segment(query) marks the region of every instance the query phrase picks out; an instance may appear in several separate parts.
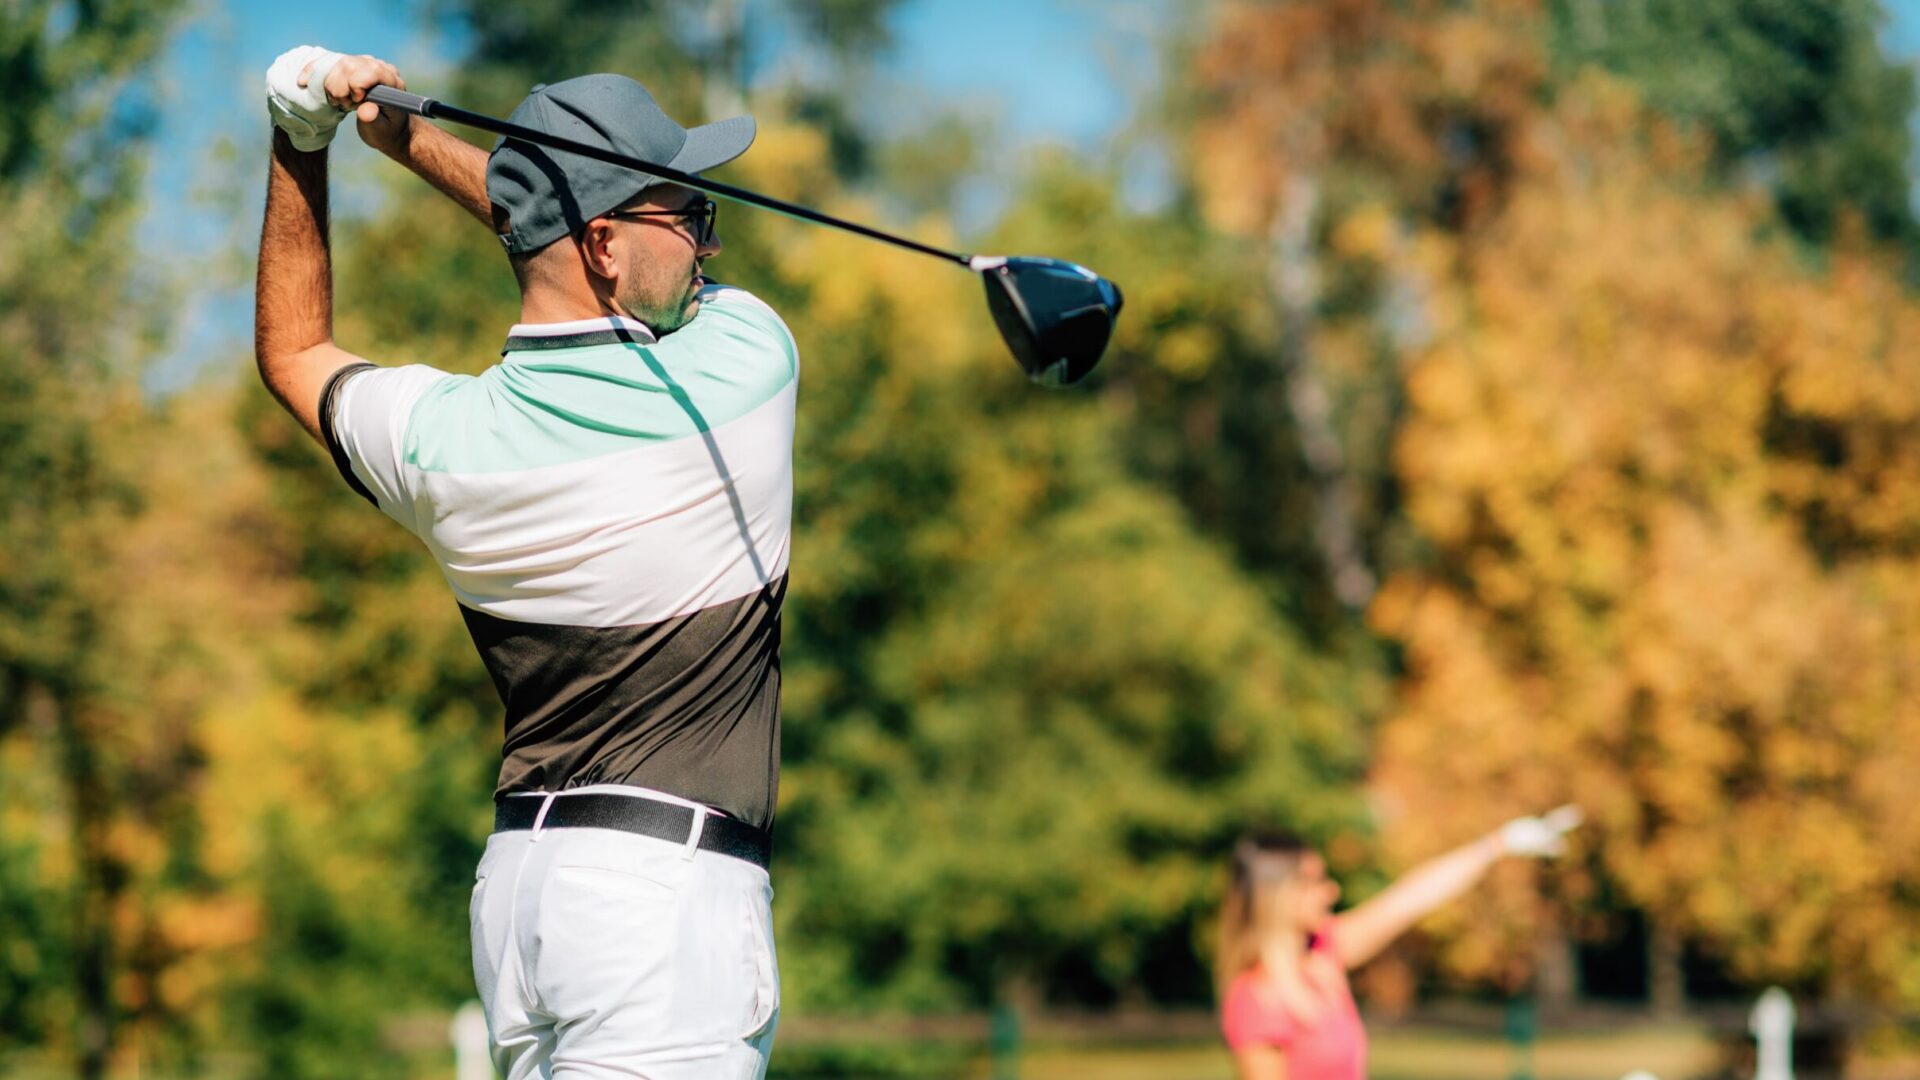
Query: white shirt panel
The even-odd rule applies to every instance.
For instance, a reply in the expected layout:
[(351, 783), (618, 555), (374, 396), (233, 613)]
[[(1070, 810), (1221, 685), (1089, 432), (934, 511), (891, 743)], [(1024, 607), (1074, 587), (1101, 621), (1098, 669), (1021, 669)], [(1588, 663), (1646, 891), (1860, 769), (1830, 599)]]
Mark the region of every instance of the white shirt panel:
[(784, 573), (788, 564), (792, 490), (791, 462), (796, 386), (791, 382), (772, 399), (708, 433), (576, 462), (509, 472), (470, 474), (408, 470), (413, 514), (461, 602), (503, 619), (564, 625), (613, 626), (648, 624), (751, 594)]

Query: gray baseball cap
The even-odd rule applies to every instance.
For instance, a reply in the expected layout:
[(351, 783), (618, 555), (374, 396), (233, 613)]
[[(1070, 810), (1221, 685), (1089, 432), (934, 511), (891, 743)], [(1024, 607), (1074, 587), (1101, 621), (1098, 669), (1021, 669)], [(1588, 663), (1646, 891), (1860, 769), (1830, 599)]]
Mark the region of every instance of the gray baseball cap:
[[(687, 130), (667, 116), (642, 84), (617, 74), (592, 74), (534, 88), (508, 119), (513, 123), (692, 174), (716, 167), (741, 155), (752, 143), (757, 129), (751, 116), (739, 116)], [(534, 252), (583, 227), (588, 220), (621, 206), (659, 178), (574, 154), (501, 138), (492, 150), (486, 172), (487, 198), (509, 215), (509, 231), (499, 237), (510, 253)]]

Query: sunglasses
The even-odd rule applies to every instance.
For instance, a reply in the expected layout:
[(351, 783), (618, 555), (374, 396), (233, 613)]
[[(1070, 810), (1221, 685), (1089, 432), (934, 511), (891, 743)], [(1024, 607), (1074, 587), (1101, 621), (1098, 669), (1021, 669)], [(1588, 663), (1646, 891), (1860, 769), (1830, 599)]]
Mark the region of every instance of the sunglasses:
[(717, 224), (717, 203), (710, 199), (704, 199), (678, 209), (664, 210), (611, 210), (601, 216), (617, 219), (634, 219), (664, 217), (681, 219), (688, 223), (690, 232), (699, 245), (708, 245), (713, 241)]

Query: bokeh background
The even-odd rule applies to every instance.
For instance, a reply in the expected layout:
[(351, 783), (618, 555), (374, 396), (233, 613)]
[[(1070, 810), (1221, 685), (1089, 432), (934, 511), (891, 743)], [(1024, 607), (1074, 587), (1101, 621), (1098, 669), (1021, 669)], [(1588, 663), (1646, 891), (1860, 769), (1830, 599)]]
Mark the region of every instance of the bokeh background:
[[(804, 351), (775, 901), (785, 992), (776, 1076), (1225, 1077), (1205, 963), (1226, 848), (1247, 824), (1284, 824), (1320, 842), (1351, 900), (1510, 816), (1577, 800), (1592, 818), (1559, 864), (1507, 867), (1363, 974), (1379, 1077), (1711, 1077), (1751, 1072), (1745, 1008), (1769, 984), (1800, 1002), (1803, 1076), (1920, 1076), (1920, 316), (1913, 126), (1920, 10), (1902, 0), (1046, 0), (713, 0), (349, 3), (299, 11), (154, 0), (16, 0), (0, 17), (0, 1076), (406, 1078), (452, 1076), (447, 1020), (471, 992), (464, 914), (498, 756), (499, 705), (430, 559), (356, 498), (251, 375), (249, 286), (268, 142), (258, 83), (273, 54), (307, 41), (396, 59), (414, 89), (503, 115), (533, 83), (601, 69), (632, 73), (689, 122), (750, 108), (761, 139), (722, 179), (967, 250), (1065, 256), (1121, 282), (1128, 303), (1103, 370), (1083, 389), (1049, 394), (1020, 380), (968, 274), (853, 238), (726, 206), (716, 274), (772, 301)], [(344, 131), (334, 150), (339, 341), (379, 361), (481, 370), (517, 311), (511, 276), (488, 233)]]

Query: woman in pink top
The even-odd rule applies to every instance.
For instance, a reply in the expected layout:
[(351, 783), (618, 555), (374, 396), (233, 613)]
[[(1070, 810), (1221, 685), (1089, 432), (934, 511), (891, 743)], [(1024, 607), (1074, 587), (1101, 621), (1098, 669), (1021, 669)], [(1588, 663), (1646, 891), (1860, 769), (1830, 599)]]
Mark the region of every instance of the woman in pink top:
[(1235, 846), (1232, 882), (1223, 907), (1217, 968), (1224, 1032), (1242, 1080), (1362, 1080), (1366, 1074), (1366, 1035), (1346, 974), (1372, 958), (1419, 919), (1469, 888), (1503, 855), (1544, 856), (1562, 853), (1565, 833), (1581, 821), (1579, 809), (1565, 806), (1543, 817), (1515, 819), (1494, 833), (1420, 865), (1377, 896), (1349, 912), (1331, 914), (1340, 887), (1327, 876), (1324, 860), (1301, 840), (1283, 833), (1252, 834)]

